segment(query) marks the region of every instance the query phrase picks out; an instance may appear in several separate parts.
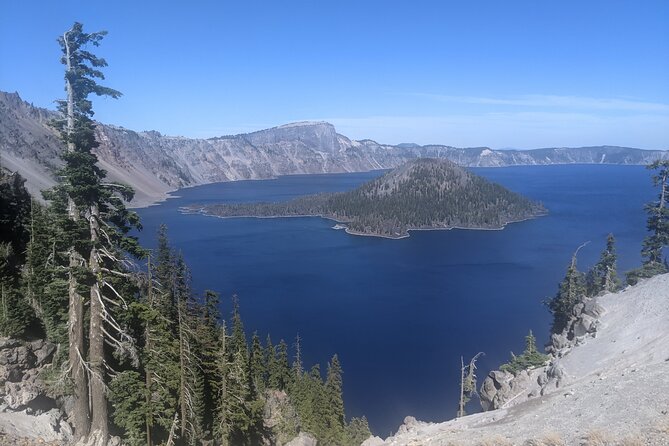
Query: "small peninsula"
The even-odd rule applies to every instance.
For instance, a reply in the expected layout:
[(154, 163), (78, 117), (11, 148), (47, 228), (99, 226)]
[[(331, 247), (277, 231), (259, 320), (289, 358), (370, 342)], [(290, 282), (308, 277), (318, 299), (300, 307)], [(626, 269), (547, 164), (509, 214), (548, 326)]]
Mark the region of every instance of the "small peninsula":
[(334, 220), (346, 226), (347, 233), (394, 238), (408, 237), (408, 230), (426, 230), (459, 228), (468, 229), (500, 229), (509, 223), (544, 215), (546, 211), (542, 205), (472, 173), (445, 159), (422, 158), (411, 161), (351, 191), (303, 196), (286, 202), (217, 204), (203, 206), (193, 205), (180, 209), (184, 211), (226, 218), (239, 217), (257, 217), (264, 218), (277, 217), (318, 216)]

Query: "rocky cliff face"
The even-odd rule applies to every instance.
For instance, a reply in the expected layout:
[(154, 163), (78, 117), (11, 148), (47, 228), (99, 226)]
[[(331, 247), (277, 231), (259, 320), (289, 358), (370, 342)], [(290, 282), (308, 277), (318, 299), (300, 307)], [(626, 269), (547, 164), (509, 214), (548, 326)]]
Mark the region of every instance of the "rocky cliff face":
[(581, 302), (576, 305), (571, 318), (563, 332), (558, 334), (552, 334), (548, 350), (550, 361), (545, 366), (522, 371), (516, 374), (497, 370), (490, 372), (484, 381), (479, 393), (481, 404), (484, 411), (493, 410), (510, 407), (524, 402), (557, 388), (562, 385), (565, 377), (565, 370), (562, 364), (563, 358), (567, 355), (576, 347), (585, 343), (587, 339), (596, 337), (601, 318), (605, 311), (598, 301), (597, 297), (584, 297)]
[(19, 438), (30, 438), (43, 441), (66, 441), (71, 439), (72, 430), (66, 419), (69, 398), (56, 398), (50, 395), (43, 381), (43, 375), (51, 365), (51, 360), (56, 349), (54, 345), (41, 339), (29, 342), (6, 338), (0, 338), (0, 444), (12, 444), (9, 440)]
[[(165, 136), (155, 131), (139, 132), (100, 123), (97, 129), (100, 146), (96, 151), (102, 167), (107, 170), (110, 178), (130, 185), (138, 192), (133, 205), (142, 206), (164, 198), (167, 192), (183, 187), (223, 181), (272, 178), (280, 175), (351, 172), (395, 168), (410, 159), (422, 157), (447, 158), (462, 166), (499, 167), (503, 166), (581, 163), (643, 164), (669, 156), (666, 152), (617, 147), (557, 148), (519, 151), (515, 150), (502, 151), (485, 148), (456, 148), (448, 146), (404, 144), (397, 146), (385, 145), (369, 140), (355, 141), (337, 133), (331, 124), (323, 122), (300, 122), (246, 134), (206, 139), (195, 139)], [(59, 157), (62, 147), (58, 137), (47, 124), (56, 113), (27, 104), (16, 94), (0, 92), (0, 163), (12, 170), (17, 170), (26, 178), (29, 189), (35, 193), (54, 184), (54, 172), (61, 164)]]

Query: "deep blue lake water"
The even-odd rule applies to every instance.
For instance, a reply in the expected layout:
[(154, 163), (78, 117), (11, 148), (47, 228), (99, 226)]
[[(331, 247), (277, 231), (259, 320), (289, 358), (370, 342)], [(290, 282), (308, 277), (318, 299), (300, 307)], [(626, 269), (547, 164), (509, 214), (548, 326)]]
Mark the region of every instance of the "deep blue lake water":
[(144, 227), (140, 239), (147, 247), (155, 246), (155, 235), (160, 222), (168, 225), (171, 243), (183, 253), (192, 270), (195, 290), (213, 289), (221, 293), (226, 316), (229, 310), (231, 294), (238, 294), (247, 332), (257, 330), (263, 340), (269, 331), (275, 343), (282, 337), (291, 344), (299, 332), (306, 366), (319, 362), (323, 371), (333, 353), (338, 353), (344, 369), (344, 393), (348, 416), (367, 415), (373, 432), (385, 436), (398, 428), (406, 414), (427, 421), (442, 421), (454, 417), (458, 400), (460, 356), (468, 358), (480, 351), (487, 353), (479, 362), (479, 385), (489, 370), (508, 360), (510, 351), (523, 352), (525, 334), (532, 329), (541, 343), (547, 340), (550, 317), (542, 302), (555, 292), (575, 248), (585, 241), (591, 241), (578, 256), (582, 270), (595, 263), (610, 231), (616, 236), (621, 272), (640, 264), (639, 249), (646, 230), (643, 204), (655, 197), (648, 170), (638, 166), (594, 166), (577, 165), (471, 169), (476, 172), (515, 191), (543, 202), (550, 214), (531, 221), (512, 224), (502, 231), (413, 231), (408, 239), (395, 240), (354, 236), (332, 229), (334, 222), (318, 218), (252, 219), (223, 219), (178, 213), (177, 208), (190, 203), (286, 200), (303, 194), (350, 189), (382, 173), (287, 176), (275, 180), (222, 183), (180, 190), (179, 197), (139, 211)]

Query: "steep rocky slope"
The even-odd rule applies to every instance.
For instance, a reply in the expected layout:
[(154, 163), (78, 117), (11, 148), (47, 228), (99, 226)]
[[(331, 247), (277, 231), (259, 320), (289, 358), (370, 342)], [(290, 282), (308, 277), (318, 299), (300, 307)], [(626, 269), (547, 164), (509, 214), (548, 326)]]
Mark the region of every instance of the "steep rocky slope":
[(519, 377), (526, 382), (498, 409), (438, 424), (421, 423), (409, 417), (396, 435), (385, 440), (369, 439), (365, 445), (427, 445), (535, 445), (669, 445), (669, 327), (669, 273), (645, 281), (616, 294), (608, 294), (598, 298), (587, 312), (598, 316), (594, 327), (578, 337), (577, 345), (563, 349), (549, 367), (549, 372), (538, 369)]
[[(492, 166), (583, 163), (646, 164), (656, 159), (669, 157), (666, 152), (617, 147), (556, 148), (532, 150), (492, 150), (488, 148), (456, 148), (448, 146), (404, 144), (397, 146), (379, 144), (370, 140), (355, 141), (337, 133), (331, 124), (324, 122), (301, 122), (246, 134), (206, 139), (195, 139), (165, 136), (155, 131), (139, 132), (99, 123), (96, 136), (102, 145), (96, 150), (101, 164), (108, 172), (110, 178), (133, 186), (138, 194), (133, 205), (140, 206), (165, 198), (167, 192), (183, 187), (222, 181), (271, 178), (280, 175), (291, 174), (351, 172), (395, 168), (410, 159), (421, 157), (447, 158), (462, 166)], [(30, 191), (35, 192), (54, 184), (54, 171), (61, 163), (58, 157), (62, 145), (48, 123), (55, 113), (23, 102), (17, 93), (0, 93), (0, 164), (17, 171), (27, 178)]]

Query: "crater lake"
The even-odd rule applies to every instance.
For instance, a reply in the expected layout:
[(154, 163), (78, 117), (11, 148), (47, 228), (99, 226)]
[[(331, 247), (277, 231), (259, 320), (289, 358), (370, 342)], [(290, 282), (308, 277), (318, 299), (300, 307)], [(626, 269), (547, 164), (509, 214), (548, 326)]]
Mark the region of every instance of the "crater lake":
[[(543, 302), (555, 293), (575, 249), (587, 240), (591, 242), (579, 252), (578, 265), (584, 271), (597, 261), (609, 232), (616, 236), (619, 273), (640, 265), (640, 246), (646, 234), (644, 204), (655, 198), (650, 172), (641, 166), (581, 165), (472, 168), (473, 172), (544, 204), (549, 214), (540, 218), (512, 224), (499, 231), (472, 230), (412, 231), (409, 238), (394, 240), (350, 235), (333, 229), (334, 221), (311, 217), (263, 219), (247, 218), (224, 219), (178, 212), (180, 206), (221, 202), (281, 201), (312, 193), (350, 190), (384, 172), (287, 176), (271, 180), (219, 183), (179, 190), (171, 200), (138, 211), (145, 229), (138, 235), (145, 246), (155, 247), (158, 225), (166, 223), (171, 244), (183, 254), (192, 271), (193, 288), (199, 293), (208, 288), (221, 293), (222, 314), (228, 318), (233, 294), (238, 295), (244, 325), (248, 333), (257, 331), (263, 341), (269, 332), (275, 344), (282, 338), (291, 346), (299, 333), (305, 368), (320, 362), (322, 374), (330, 357), (336, 352), (342, 364), (347, 417), (366, 415), (373, 433), (384, 436), (396, 431), (407, 414), (424, 421), (441, 421), (455, 417), (459, 393), (460, 357), (467, 359), (481, 351), (486, 353), (478, 362), (479, 387), (488, 372), (510, 358), (510, 352), (522, 353), (526, 333), (532, 329), (540, 343), (547, 341), (551, 318)], [(480, 409), (475, 400), (469, 406), (470, 413)]]

